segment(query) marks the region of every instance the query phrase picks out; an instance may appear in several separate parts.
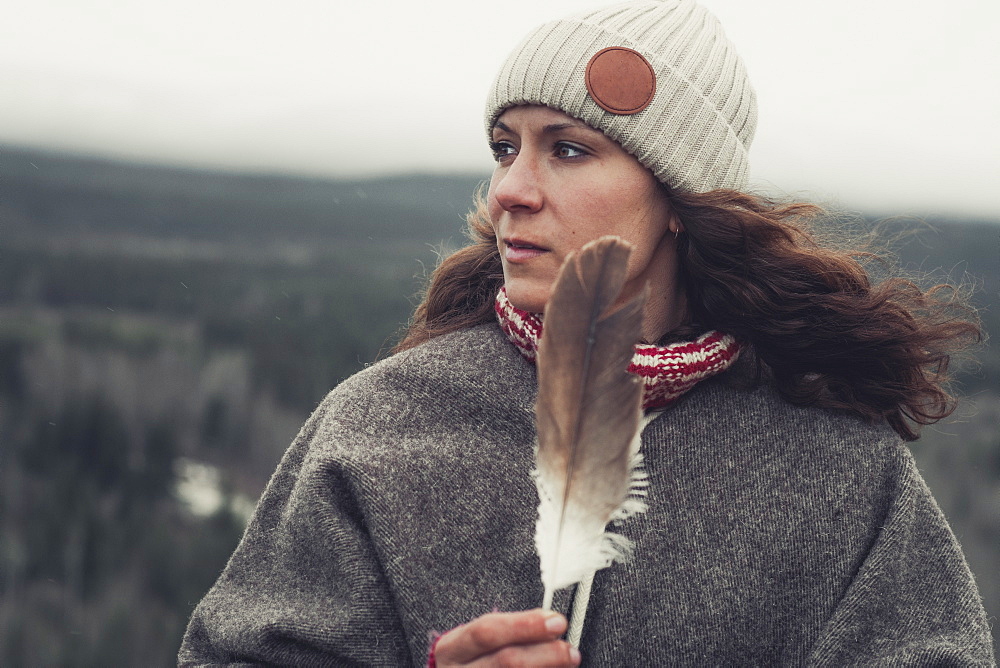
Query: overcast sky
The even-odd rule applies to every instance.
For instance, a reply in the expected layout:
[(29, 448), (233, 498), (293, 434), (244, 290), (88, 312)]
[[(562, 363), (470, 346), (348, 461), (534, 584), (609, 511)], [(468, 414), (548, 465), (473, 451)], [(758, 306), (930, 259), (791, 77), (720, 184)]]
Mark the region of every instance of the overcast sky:
[[(48, 147), (165, 162), (347, 176), (420, 171), (489, 171), (491, 163), (481, 119), (486, 89), (506, 54), (535, 24), (605, 3), (588, 0), (427, 1), (251, 0), (34, 0), (7, 4), (0, 29), (0, 143)], [(720, 18), (748, 66), (760, 103), (760, 124), (751, 156), (753, 185), (831, 203), (886, 212), (959, 213), (1000, 217), (1000, 2), (996, 0), (837, 0), (703, 0)]]

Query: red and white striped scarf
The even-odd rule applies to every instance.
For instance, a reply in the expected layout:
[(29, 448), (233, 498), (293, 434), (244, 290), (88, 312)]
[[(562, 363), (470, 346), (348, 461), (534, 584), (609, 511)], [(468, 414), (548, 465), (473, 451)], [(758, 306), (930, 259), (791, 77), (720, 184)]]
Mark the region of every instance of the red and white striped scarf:
[[(645, 410), (669, 405), (700, 381), (728, 369), (740, 355), (740, 344), (732, 336), (716, 331), (710, 331), (691, 342), (678, 342), (663, 346), (637, 344), (628, 371), (641, 377), (643, 384), (643, 406)], [(495, 308), (501, 328), (525, 358), (534, 363), (543, 325), (538, 315), (515, 308), (507, 298), (505, 288), (501, 288), (495, 302)]]

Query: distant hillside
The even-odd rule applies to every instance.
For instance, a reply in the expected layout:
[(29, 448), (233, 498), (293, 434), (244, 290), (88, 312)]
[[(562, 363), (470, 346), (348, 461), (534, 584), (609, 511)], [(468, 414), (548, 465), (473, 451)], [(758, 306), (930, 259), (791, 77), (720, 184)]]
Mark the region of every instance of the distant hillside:
[(487, 177), (471, 175), (451, 176), (412, 175), (363, 180), (339, 181), (270, 175), (252, 175), (161, 167), (0, 147), (0, 224), (5, 234), (36, 235), (57, 232), (122, 232), (159, 237), (183, 237), (215, 240), (288, 238), (322, 240), (381, 237), (427, 240), (459, 236), (476, 187)]

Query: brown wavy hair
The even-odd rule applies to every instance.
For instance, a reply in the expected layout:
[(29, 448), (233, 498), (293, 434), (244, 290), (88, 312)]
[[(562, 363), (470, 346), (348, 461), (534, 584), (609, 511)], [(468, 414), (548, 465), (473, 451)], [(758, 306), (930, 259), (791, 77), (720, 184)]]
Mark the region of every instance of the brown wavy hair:
[[(881, 254), (870, 251), (868, 242), (845, 249), (820, 240), (819, 223), (827, 218), (823, 209), (811, 204), (777, 202), (764, 197), (724, 189), (696, 195), (664, 187), (684, 230), (678, 242), (680, 274), (687, 297), (690, 319), (683, 327), (664, 336), (661, 342), (689, 337), (710, 328), (728, 332), (751, 346), (759, 377), (767, 376), (787, 402), (852, 412), (874, 422), (884, 419), (905, 440), (916, 440), (921, 427), (951, 415), (956, 403), (947, 389), (951, 357), (982, 337), (979, 322), (962, 289), (943, 283), (923, 291), (914, 280), (892, 275), (877, 281), (871, 277), (873, 267), (892, 268)], [(493, 301), (503, 282), (502, 265), (481, 190), (467, 220), (471, 244), (446, 257), (432, 274), (424, 296), (395, 352), (405, 350), (437, 336), (494, 320)]]

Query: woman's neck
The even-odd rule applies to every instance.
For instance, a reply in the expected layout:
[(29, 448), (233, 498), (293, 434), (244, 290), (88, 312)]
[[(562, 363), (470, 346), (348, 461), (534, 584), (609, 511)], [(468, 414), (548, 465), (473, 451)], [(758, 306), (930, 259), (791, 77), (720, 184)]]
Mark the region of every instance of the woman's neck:
[(685, 292), (676, 283), (668, 290), (651, 290), (644, 309), (643, 321), (641, 333), (642, 341), (652, 343), (661, 339), (666, 333), (678, 328), (689, 319), (686, 296)]

